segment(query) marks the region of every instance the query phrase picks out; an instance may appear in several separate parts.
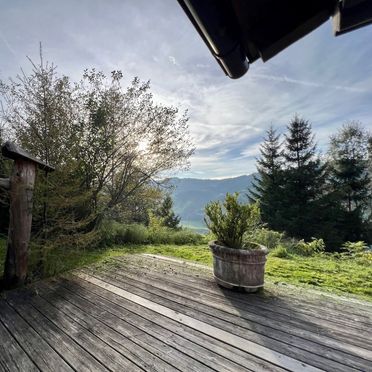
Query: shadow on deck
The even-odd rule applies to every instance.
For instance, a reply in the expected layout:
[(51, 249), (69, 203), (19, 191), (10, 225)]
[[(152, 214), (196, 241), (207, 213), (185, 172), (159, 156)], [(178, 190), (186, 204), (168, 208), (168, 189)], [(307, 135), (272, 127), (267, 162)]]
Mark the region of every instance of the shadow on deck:
[(99, 266), (77, 271), (70, 275), (38, 283), (25, 290), (7, 292), (0, 302), (0, 370), (45, 371), (69, 370), (82, 371), (175, 371), (262, 371), (318, 371), (372, 371), (372, 341), (370, 331), (372, 323), (372, 305), (302, 291), (293, 287), (267, 285), (265, 290), (257, 294), (246, 294), (222, 289), (214, 283), (210, 270), (199, 265), (192, 265), (175, 260), (145, 255), (122, 256)]

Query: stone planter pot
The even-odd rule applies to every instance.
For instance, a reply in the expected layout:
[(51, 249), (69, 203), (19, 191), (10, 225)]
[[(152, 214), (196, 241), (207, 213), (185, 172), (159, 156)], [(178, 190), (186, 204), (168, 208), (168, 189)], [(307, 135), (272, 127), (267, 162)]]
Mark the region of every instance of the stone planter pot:
[(210, 241), (209, 246), (213, 255), (213, 266), (215, 279), (218, 284), (226, 288), (232, 288), (237, 287), (245, 289), (248, 292), (255, 292), (260, 288), (264, 286), (264, 273), (266, 260), (266, 256), (268, 252), (267, 248), (257, 244), (259, 248), (254, 250), (234, 249), (222, 245), (217, 241)]

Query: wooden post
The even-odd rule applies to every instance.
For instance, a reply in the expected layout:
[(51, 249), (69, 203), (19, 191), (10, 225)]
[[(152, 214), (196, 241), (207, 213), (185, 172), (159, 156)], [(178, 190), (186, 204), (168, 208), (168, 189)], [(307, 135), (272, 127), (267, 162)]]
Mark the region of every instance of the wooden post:
[(32, 218), (32, 203), (33, 191), (36, 173), (36, 163), (21, 159), (16, 159), (10, 181), (10, 204), (9, 225), (7, 245), (7, 250), (4, 274), (4, 283), (7, 288), (24, 284), (27, 275), (28, 257), (28, 250), (31, 230)]
[(46, 172), (55, 170), (54, 168), (43, 162), (35, 158), (11, 142), (7, 142), (2, 148), (3, 155), (14, 160), (14, 166), (10, 180), (2, 179), (0, 183), (2, 187), (9, 188), (10, 200), (10, 216), (7, 245), (7, 249), (4, 273), (4, 287), (9, 288), (20, 285), (25, 282), (27, 275), (29, 248), (29, 243), (31, 231), (32, 217), (32, 199), (37, 167), (44, 169)]

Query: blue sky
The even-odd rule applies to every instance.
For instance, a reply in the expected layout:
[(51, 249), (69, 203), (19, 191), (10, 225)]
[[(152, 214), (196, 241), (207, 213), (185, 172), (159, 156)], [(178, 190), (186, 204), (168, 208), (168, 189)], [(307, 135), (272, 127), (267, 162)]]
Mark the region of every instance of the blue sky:
[(134, 75), (151, 82), (152, 90), (157, 100), (189, 110), (191, 131), (197, 150), (191, 161), (191, 170), (178, 175), (185, 177), (210, 178), (229, 177), (254, 172), (260, 142), (270, 124), (282, 131), (296, 112), (312, 123), (319, 147), (324, 150), (330, 134), (335, 132), (344, 123), (351, 120), (359, 120), (368, 128), (372, 128), (372, 25), (337, 38), (333, 36), (330, 21), (264, 64), (259, 61), (250, 66), (249, 72), (239, 80), (231, 80), (225, 76), (175, 0), (62, 0), (0, 0), (0, 79), (16, 75), (22, 66), (26, 71), (29, 67), (26, 55), (37, 61), (39, 41), (43, 43), (44, 57), (58, 66), (58, 71), (77, 80), (85, 68), (95, 67), (108, 73), (115, 69), (121, 69), (129, 81)]

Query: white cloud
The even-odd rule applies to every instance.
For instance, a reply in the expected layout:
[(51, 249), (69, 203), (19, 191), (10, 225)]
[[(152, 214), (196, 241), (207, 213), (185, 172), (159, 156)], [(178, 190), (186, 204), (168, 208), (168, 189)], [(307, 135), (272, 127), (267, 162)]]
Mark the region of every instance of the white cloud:
[[(37, 58), (39, 41), (42, 41), (46, 59), (56, 62), (61, 72), (78, 79), (84, 68), (95, 67), (108, 73), (115, 69), (121, 69), (128, 81), (135, 75), (145, 80), (150, 79), (155, 101), (189, 110), (191, 132), (197, 147), (196, 155), (191, 159), (192, 166), (191, 171), (183, 174), (201, 177), (222, 177), (249, 173), (255, 171), (255, 160), (264, 132), (271, 125), (283, 130), (293, 115), (298, 113), (311, 121), (320, 147), (325, 146), (330, 133), (335, 131), (343, 122), (352, 119), (361, 120), (366, 125), (372, 124), (372, 49), (369, 42), (372, 38), (372, 28), (368, 27), (338, 38), (333, 38), (327, 24), (293, 45), (265, 64), (258, 61), (253, 64), (247, 74), (239, 80), (231, 80), (225, 76), (196, 31), (177, 3), (172, 0), (152, 2), (145, 0), (130, 1), (126, 0), (91, 0), (73, 1), (41, 0), (37, 3), (25, 2), (20, 7), (8, 1), (2, 8), (0, 23), (6, 32), (6, 45), (21, 55)], [(7, 48), (2, 48), (0, 54), (2, 76), (15, 75), (19, 66), (27, 64), (26, 59), (16, 60)]]

